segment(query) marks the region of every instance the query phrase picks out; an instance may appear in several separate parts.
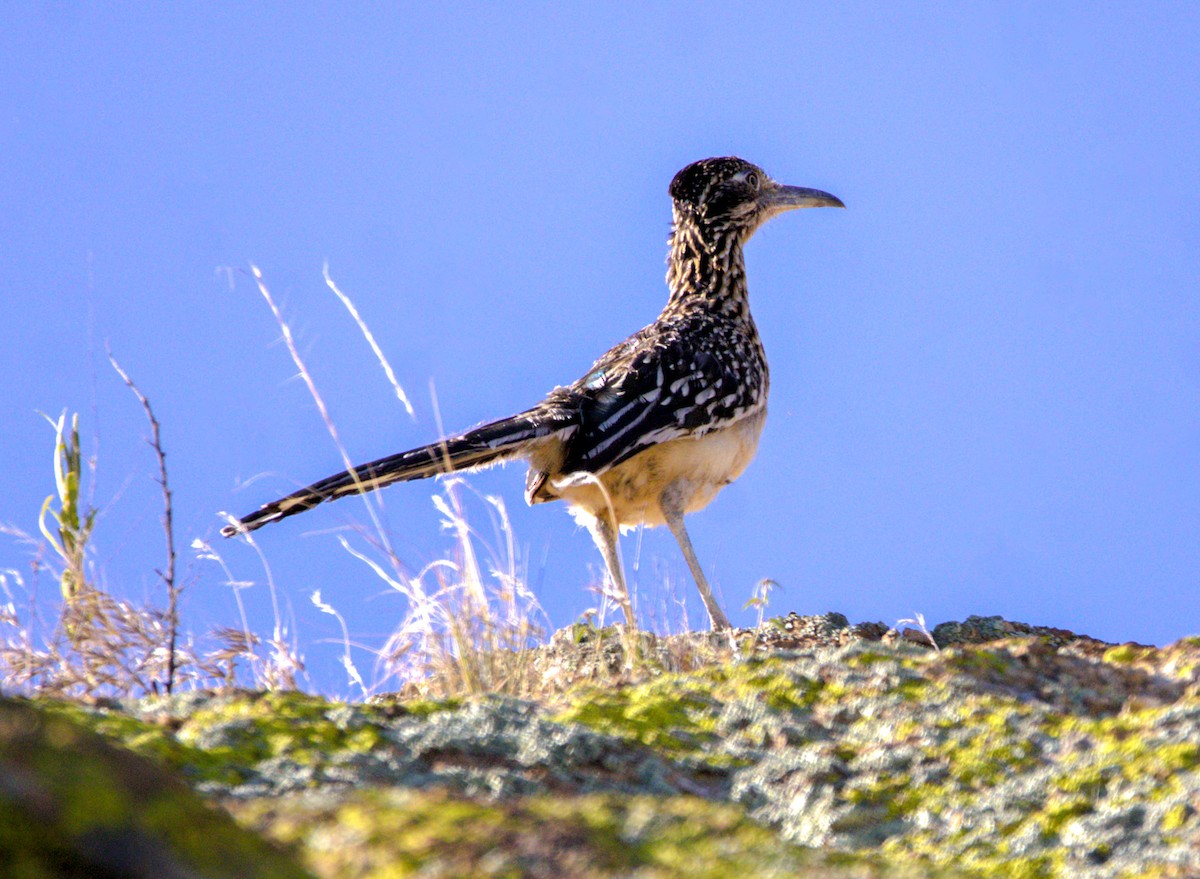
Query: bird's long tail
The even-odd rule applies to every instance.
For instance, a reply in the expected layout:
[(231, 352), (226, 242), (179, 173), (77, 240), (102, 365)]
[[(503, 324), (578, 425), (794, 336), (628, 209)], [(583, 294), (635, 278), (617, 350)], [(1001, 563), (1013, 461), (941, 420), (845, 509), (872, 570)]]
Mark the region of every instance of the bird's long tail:
[(482, 467), (521, 456), (531, 444), (563, 428), (534, 409), (517, 415), (487, 424), (441, 441), (387, 457), (335, 474), (263, 506), (258, 510), (240, 519), (237, 524), (224, 527), (221, 532), (226, 537), (258, 529), (264, 525), (308, 510), (322, 503), (350, 495), (367, 493), (391, 484)]

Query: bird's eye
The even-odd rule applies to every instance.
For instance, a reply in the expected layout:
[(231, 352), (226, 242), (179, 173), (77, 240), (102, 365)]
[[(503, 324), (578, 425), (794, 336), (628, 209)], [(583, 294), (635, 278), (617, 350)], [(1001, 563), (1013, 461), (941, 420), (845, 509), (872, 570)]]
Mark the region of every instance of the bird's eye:
[(750, 172), (745, 179), (747, 184), (753, 189), (758, 190), (760, 181), (759, 177), (756, 173)]

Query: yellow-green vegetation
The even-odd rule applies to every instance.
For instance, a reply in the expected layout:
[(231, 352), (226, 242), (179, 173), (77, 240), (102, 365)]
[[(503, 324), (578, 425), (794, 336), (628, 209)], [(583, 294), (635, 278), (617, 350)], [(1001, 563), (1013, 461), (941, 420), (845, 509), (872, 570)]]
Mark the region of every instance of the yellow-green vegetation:
[(531, 873), (554, 876), (897, 875), (862, 860), (867, 853), (930, 875), (1039, 879), (1172, 875), (1170, 865), (1200, 839), (1200, 692), (1191, 673), (1199, 645), (1178, 645), (1161, 651), (1073, 652), (1044, 638), (1031, 637), (933, 652), (912, 646), (871, 643), (756, 656), (668, 674), (646, 665), (640, 682), (578, 686), (555, 698), (555, 708), (509, 697), (412, 703), (384, 697), (363, 705), (336, 703), (294, 692), (186, 694), (100, 709), (57, 704), (49, 710), (88, 725), (181, 772), (205, 791), (233, 795), (239, 819), (298, 849), (311, 869), (326, 876), (521, 876)]
[(538, 796), (486, 804), (436, 791), (389, 791), (362, 792), (335, 803), (305, 795), (235, 805), (237, 817), (278, 841), (302, 849), (307, 866), (321, 876), (354, 876), (363, 879), (401, 879), (405, 877), (488, 877), (557, 876), (581, 879), (635, 875), (644, 879), (806, 876), (810, 879), (845, 879), (875, 877), (933, 877), (931, 872), (886, 867), (867, 856), (826, 855), (780, 842), (773, 832), (746, 819), (743, 810), (694, 797)]
[(1116, 646), (1108, 649), (1103, 656), (1104, 663), (1125, 664), (1141, 661), (1151, 656), (1156, 652), (1155, 648), (1132, 644), (1130, 643)]
[[(906, 809), (934, 816), (968, 815), (979, 808), (981, 799), (1003, 782), (1044, 767), (1051, 784), (1045, 799), (1030, 798), (1015, 821), (966, 822), (949, 839), (943, 830), (915, 830), (887, 841), (884, 849), (895, 856), (918, 856), (933, 863), (952, 864), (971, 876), (1040, 879), (1075, 875), (1079, 868), (1058, 845), (1063, 831), (1075, 819), (1092, 814), (1111, 783), (1123, 785), (1129, 804), (1151, 802), (1182, 790), (1185, 776), (1194, 792), (1200, 757), (1200, 741), (1174, 739), (1159, 732), (1178, 707), (1128, 710), (1108, 717), (1088, 717), (1067, 712), (1056, 714), (1012, 696), (961, 694), (955, 708), (936, 722), (943, 734), (924, 747), (926, 758), (941, 761), (949, 771), (941, 782), (925, 785), (919, 796), (905, 796)], [(956, 668), (1000, 671), (1013, 660), (1010, 655), (997, 656), (994, 648), (973, 648), (949, 659)], [(1175, 804), (1161, 818), (1161, 829), (1168, 832), (1181, 827), (1195, 813), (1183, 804)], [(1118, 664), (1147, 659), (1145, 649), (1114, 648), (1105, 654), (1104, 661)], [(1110, 843), (1097, 841), (1088, 854), (1092, 864), (1103, 864), (1113, 853)], [(1031, 832), (1047, 843), (1046, 850), (1025, 855)], [(1163, 864), (1161, 872), (1123, 872), (1119, 875), (1184, 876)], [(1045, 741), (1036, 741), (1030, 729), (1039, 730)]]
[[(1057, 782), (1061, 789), (1096, 793), (1112, 779), (1149, 783), (1148, 796), (1157, 797), (1178, 789), (1181, 774), (1194, 772), (1200, 765), (1200, 741), (1165, 741), (1152, 734), (1169, 709), (1149, 709), (1123, 713), (1111, 718), (1088, 718), (1070, 717), (1053, 721), (1048, 727), (1056, 737), (1068, 737), (1095, 743), (1085, 751), (1073, 753), (1058, 764), (1063, 771)], [(1193, 699), (1193, 704), (1200, 708), (1200, 704)]]
[(121, 711), (86, 707), (78, 703), (56, 699), (42, 699), (33, 704), (49, 715), (63, 718), (93, 731), (122, 746), (171, 768), (204, 774), (204, 768), (224, 768), (224, 761), (220, 757), (212, 758), (202, 749), (191, 748), (181, 743), (168, 725), (141, 720)]
[(598, 731), (619, 736), (655, 749), (674, 757), (699, 752), (702, 743), (712, 737), (714, 703), (695, 682), (685, 682), (683, 676), (669, 675), (649, 684), (614, 691), (590, 687), (580, 691), (569, 708), (559, 713), (554, 719), (560, 722), (580, 723)]
[(585, 686), (568, 695), (568, 706), (552, 718), (563, 723), (580, 723), (598, 731), (615, 735), (652, 748), (673, 757), (700, 756), (725, 764), (728, 759), (707, 752), (703, 746), (713, 740), (718, 717), (725, 702), (746, 701), (771, 711), (806, 710), (816, 702), (826, 685), (798, 674), (783, 660), (757, 658), (722, 666), (715, 666), (689, 673), (666, 674), (642, 684), (617, 689)]
[[(1123, 784), (1128, 796), (1155, 801), (1196, 789), (1200, 755), (1200, 737), (1182, 738), (1160, 732), (1179, 708), (1196, 702), (1186, 696), (1171, 707), (1137, 708), (1095, 717), (1081, 711), (1055, 709), (1021, 694), (1031, 663), (1047, 661), (1047, 676), (1075, 669), (1073, 659), (1054, 667), (1057, 651), (1044, 639), (1030, 638), (1019, 643), (957, 648), (938, 656), (870, 646), (847, 652), (821, 676), (805, 672), (812, 664), (778, 657), (671, 675), (622, 689), (585, 688), (574, 693), (556, 720), (581, 723), (675, 757), (686, 757), (729, 770), (746, 765), (745, 750), (732, 760), (728, 751), (736, 741), (755, 741), (754, 727), (769, 728), (772, 715), (812, 720), (840, 710), (848, 716), (834, 743), (812, 746), (845, 765), (846, 782), (830, 782), (831, 832), (846, 834), (896, 819), (913, 820), (886, 840), (883, 848), (893, 856), (962, 870), (979, 877), (1057, 877), (1078, 871), (1058, 840), (1077, 820), (1092, 814), (1112, 783)], [(1007, 783), (1025, 777), (1042, 779), (1017, 810), (1008, 802), (996, 804), (1013, 814), (980, 821), (964, 818), (985, 805)], [(1154, 650), (1114, 647), (1099, 661), (1116, 666), (1152, 661)], [(732, 701), (752, 706), (751, 721), (733, 730), (722, 729), (720, 718)], [(1158, 819), (1163, 832), (1177, 832), (1194, 818), (1188, 807), (1175, 804)], [(1098, 839), (1089, 850), (1079, 829), (1073, 839), (1097, 865), (1112, 856), (1112, 844)], [(907, 748), (915, 752), (911, 758), (867, 772), (880, 755), (894, 755)], [(757, 739), (768, 751), (786, 746), (766, 735)], [(1077, 689), (1067, 685), (1061, 699), (1071, 699)], [(905, 769), (912, 759), (924, 772)], [(1076, 740), (1080, 747), (1059, 747)]]
[(961, 701), (952, 707), (951, 715), (936, 722), (941, 733), (926, 749), (927, 756), (944, 760), (949, 770), (948, 778), (959, 788), (980, 789), (992, 786), (1013, 773), (1031, 767), (1036, 760), (1033, 743), (1021, 736), (1014, 720), (1028, 716), (1030, 709), (1013, 700), (989, 696), (978, 696)]
[(66, 876), (186, 875), (214, 879), (254, 876), (266, 879), (299, 879), (307, 875), (296, 863), (256, 835), (240, 828), (225, 814), (206, 805), (179, 780), (154, 763), (109, 743), (68, 719), (19, 702), (0, 700), (0, 793), (0, 859), (6, 879), (55, 879)]
[[(364, 718), (362, 710), (354, 714), (358, 722), (352, 725), (337, 721), (338, 703), (332, 703), (320, 697), (289, 691), (252, 694), (229, 700), (218, 700), (199, 709), (190, 715), (177, 733), (179, 740), (185, 744), (199, 747), (230, 762), (253, 763), (277, 757), (286, 757), (300, 764), (313, 764), (336, 752), (345, 751), (366, 752), (380, 743), (379, 726)], [(366, 708), (366, 714), (377, 713), (382, 717), (383, 710)]]
[[(61, 564), (60, 585), (64, 600), (71, 601), (88, 589), (86, 570), (88, 546), (98, 511), (85, 503), (82, 493), (83, 462), (79, 441), (78, 414), (72, 416), (70, 428), (66, 428), (66, 414), (64, 411), (57, 421), (50, 420), (56, 435), (53, 463), (56, 492), (45, 499), (39, 519), (39, 528)], [(53, 528), (47, 522), (47, 517), (53, 520)], [(57, 500), (57, 510), (51, 505)]]
[(462, 706), (463, 700), (456, 698), (451, 698), (439, 700), (423, 699), (400, 700), (391, 698), (377, 698), (368, 703), (378, 708), (385, 708), (394, 712), (401, 712), (416, 717), (428, 717), (438, 712), (454, 710)]
[[(260, 761), (283, 757), (302, 765), (314, 765), (340, 753), (364, 753), (379, 745), (381, 720), (405, 709), (387, 705), (355, 706), (352, 723), (338, 718), (342, 704), (294, 691), (256, 692), (233, 692), (206, 699), (198, 708), (183, 712), (167, 700), (145, 700), (142, 716), (154, 716), (156, 701), (161, 705), (156, 722), (132, 717), (120, 710), (82, 707), (57, 701), (43, 703), (48, 711), (73, 719), (135, 751), (183, 772), (190, 780), (235, 785), (244, 780), (247, 772)], [(438, 703), (419, 703), (416, 707), (426, 715), (434, 711)]]

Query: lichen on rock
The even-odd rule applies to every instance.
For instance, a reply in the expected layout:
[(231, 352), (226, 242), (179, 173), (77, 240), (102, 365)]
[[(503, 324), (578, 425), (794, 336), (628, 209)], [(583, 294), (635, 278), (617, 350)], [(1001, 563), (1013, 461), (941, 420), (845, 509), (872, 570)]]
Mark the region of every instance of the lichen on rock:
[(570, 631), (532, 661), (559, 678), (542, 699), (504, 697), (420, 702), (381, 698), (354, 705), (296, 693), (201, 693), (96, 706), (49, 704), (43, 710), (74, 729), (83, 724), (172, 770), (256, 830), (293, 847), (319, 875), (496, 875), (601, 876), (811, 875), (816, 876), (1131, 877), (1200, 875), (1200, 640), (1189, 638), (1164, 648), (1106, 644), (1058, 630), (978, 617), (911, 636), (829, 614), (811, 618), (792, 615), (736, 635), (736, 648), (721, 658), (664, 639), (642, 638), (636, 664), (622, 655), (629, 641), (608, 630)]

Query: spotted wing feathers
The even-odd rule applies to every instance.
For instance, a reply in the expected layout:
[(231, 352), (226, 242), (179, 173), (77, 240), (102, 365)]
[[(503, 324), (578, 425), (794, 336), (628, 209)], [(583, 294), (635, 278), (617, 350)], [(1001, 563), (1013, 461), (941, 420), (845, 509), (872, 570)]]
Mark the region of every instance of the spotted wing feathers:
[(698, 436), (736, 421), (765, 404), (767, 381), (765, 358), (753, 356), (759, 340), (727, 321), (705, 323), (707, 315), (696, 315), (670, 327), (656, 326), (639, 333), (601, 359), (583, 379), (564, 391), (577, 398), (579, 427), (568, 444), (562, 472), (601, 472), (656, 444), (687, 436)]

